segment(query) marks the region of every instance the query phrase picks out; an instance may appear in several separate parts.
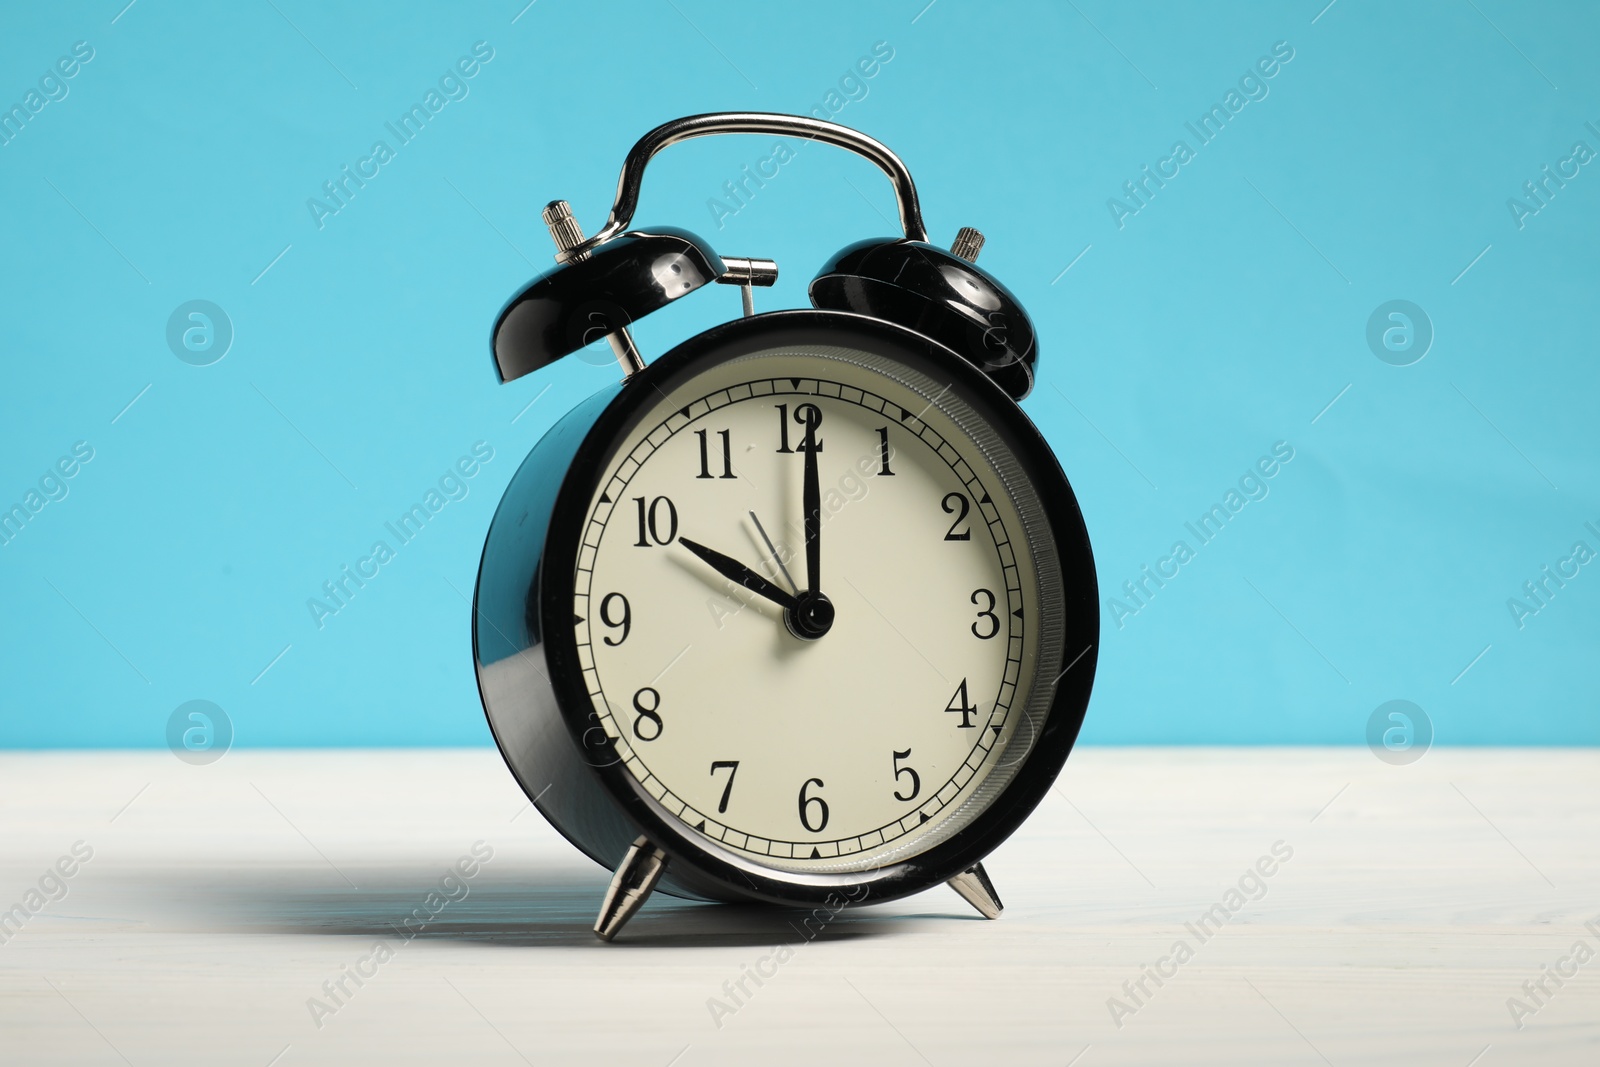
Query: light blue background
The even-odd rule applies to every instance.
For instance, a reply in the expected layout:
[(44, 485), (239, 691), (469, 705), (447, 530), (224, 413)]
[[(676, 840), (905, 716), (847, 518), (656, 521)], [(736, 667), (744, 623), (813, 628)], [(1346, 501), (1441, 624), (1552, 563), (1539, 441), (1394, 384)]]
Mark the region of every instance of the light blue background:
[[(1043, 379), (1025, 406), (1053, 443), (1082, 500), (1107, 598), (1159, 557), (1278, 440), (1293, 444), (1295, 460), (1121, 630), (1109, 609), (1086, 739), (1098, 742), (1362, 743), (1369, 713), (1393, 697), (1425, 707), (1441, 743), (1596, 743), (1600, 566), (1588, 566), (1519, 630), (1505, 602), (1600, 524), (1595, 317), (1600, 166), (1587, 166), (1519, 231), (1506, 202), (1600, 123), (1599, 13), (1591, 4), (1306, 2), (1271, 4), (985, 4), (953, 0), (750, 7), (683, 0), (600, 6), (563, 0), (445, 5), (137, 2), (10, 6), (0, 18), (0, 99), (9, 107), (79, 39), (96, 55), (0, 154), (5, 251), (0, 281), (0, 507), (14, 503), (79, 439), (96, 455), (0, 554), (0, 745), (161, 746), (170, 711), (196, 697), (226, 708), (241, 746), (488, 744), (470, 665), (468, 603), (483, 535), (503, 485), (543, 430), (615, 372), (575, 360), (502, 388), (489, 367), (486, 335), (503, 300), (551, 260), (538, 208), (565, 196), (590, 232), (603, 220), (626, 147), (661, 120), (708, 110), (808, 111), (880, 40), (895, 56), (837, 116), (894, 147), (912, 167), (936, 241), (972, 224), (990, 236), (982, 261), (1025, 301), (1042, 337)], [(775, 257), (784, 275), (760, 306), (803, 306), (805, 284), (829, 253), (857, 238), (890, 232), (891, 192), (868, 164), (810, 145), (719, 231), (706, 201), (771, 149), (769, 139), (724, 139), (675, 147), (652, 167), (637, 220), (697, 228), (728, 254)], [(480, 39), (495, 51), (469, 88), (319, 231), (305, 204)], [(480, 439), (496, 458), (320, 631), (305, 604)], [(1157, 159), (1278, 40), (1295, 58), (1121, 230), (1106, 201)], [(180, 362), (164, 342), (168, 314), (191, 298), (225, 307), (237, 333), (227, 358), (205, 368)], [(1380, 362), (1364, 341), (1368, 314), (1395, 297), (1423, 306), (1437, 334), (1427, 358), (1404, 368)], [(648, 355), (738, 312), (735, 291), (712, 288), (643, 323), (637, 338)]]

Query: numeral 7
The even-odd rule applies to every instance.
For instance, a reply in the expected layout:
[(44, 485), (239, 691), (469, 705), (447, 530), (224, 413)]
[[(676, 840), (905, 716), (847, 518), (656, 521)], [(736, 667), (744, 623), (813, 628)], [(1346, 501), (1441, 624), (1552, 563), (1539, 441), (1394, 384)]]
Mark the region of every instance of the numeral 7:
[(734, 781), (740, 761), (715, 761), (710, 764), (710, 774), (714, 775), (720, 770), (726, 769), (730, 772), (720, 799), (717, 810), (719, 814), (726, 813)]

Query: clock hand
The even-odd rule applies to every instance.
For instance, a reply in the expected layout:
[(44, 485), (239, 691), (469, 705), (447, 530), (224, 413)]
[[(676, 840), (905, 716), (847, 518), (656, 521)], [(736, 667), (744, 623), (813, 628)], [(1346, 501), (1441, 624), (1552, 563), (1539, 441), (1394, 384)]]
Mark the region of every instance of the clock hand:
[(787, 609), (796, 606), (796, 597), (731, 557), (706, 547), (684, 537), (678, 537), (680, 544), (709, 565), (722, 576), (767, 599)]
[(750, 516), (777, 566), (792, 589), (798, 592), (799, 587), (788, 570), (781, 556), (754, 511), (749, 511)]
[(820, 528), (821, 510), (817, 463), (818, 444), (815, 432), (820, 421), (820, 411), (813, 406), (811, 416), (806, 422), (804, 471), (803, 480), (803, 505), (808, 581), (808, 592), (815, 594), (820, 593)]

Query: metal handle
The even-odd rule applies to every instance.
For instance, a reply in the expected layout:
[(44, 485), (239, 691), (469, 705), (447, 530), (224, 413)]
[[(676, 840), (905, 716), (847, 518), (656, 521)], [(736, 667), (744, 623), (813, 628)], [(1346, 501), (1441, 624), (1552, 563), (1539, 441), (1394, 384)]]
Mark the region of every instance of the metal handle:
[(590, 238), (556, 255), (563, 264), (592, 250), (596, 246), (623, 231), (631, 221), (636, 208), (646, 166), (656, 153), (675, 143), (699, 137), (735, 133), (793, 135), (842, 147), (872, 162), (888, 176), (893, 183), (905, 238), (915, 241), (928, 241), (914, 184), (908, 169), (898, 156), (876, 139), (844, 126), (816, 119), (781, 114), (729, 112), (690, 116), (664, 123), (644, 135), (630, 150), (623, 165), (614, 204), (606, 224)]

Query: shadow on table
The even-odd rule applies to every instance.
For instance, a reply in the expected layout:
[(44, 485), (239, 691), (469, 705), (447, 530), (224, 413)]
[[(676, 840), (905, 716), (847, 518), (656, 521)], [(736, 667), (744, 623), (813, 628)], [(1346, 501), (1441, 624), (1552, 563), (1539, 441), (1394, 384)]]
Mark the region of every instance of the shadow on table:
[[(348, 883), (326, 869), (240, 867), (191, 873), (175, 886), (169, 871), (143, 873), (139, 889), (161, 900), (164, 912), (178, 906), (186, 924), (267, 933), (369, 937), (403, 941), (454, 940), (514, 947), (603, 946), (591, 930), (609, 879), (603, 871), (485, 871), (477, 877), (448, 885), (411, 870), (369, 868), (347, 871)], [(622, 932), (612, 947), (766, 946), (875, 937), (908, 931), (912, 923), (934, 915), (892, 916), (846, 910), (835, 915), (796, 909), (691, 902), (657, 893)], [(948, 917), (964, 917), (960, 900), (952, 895)]]

